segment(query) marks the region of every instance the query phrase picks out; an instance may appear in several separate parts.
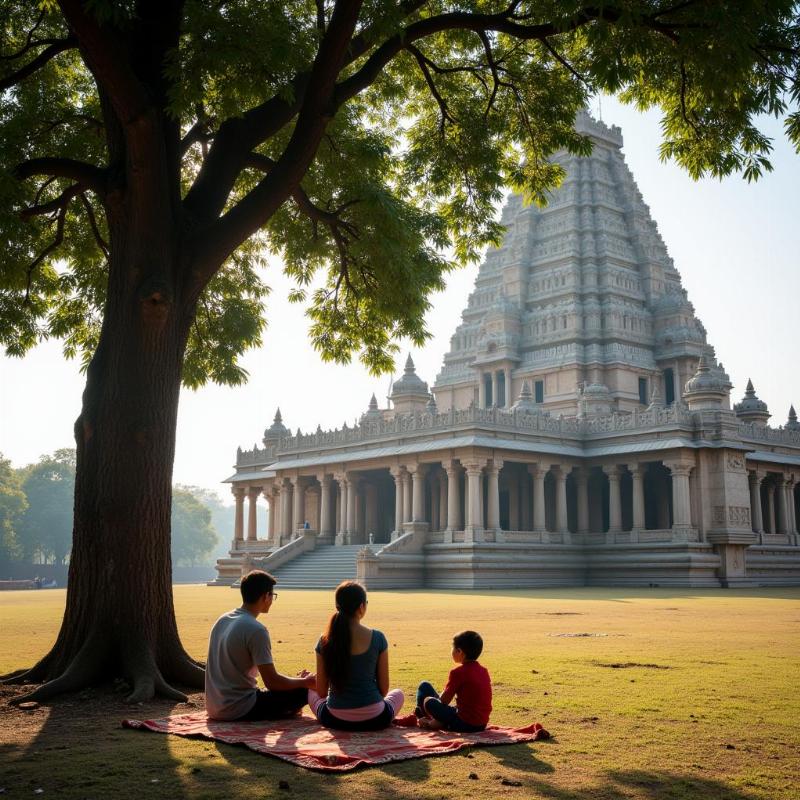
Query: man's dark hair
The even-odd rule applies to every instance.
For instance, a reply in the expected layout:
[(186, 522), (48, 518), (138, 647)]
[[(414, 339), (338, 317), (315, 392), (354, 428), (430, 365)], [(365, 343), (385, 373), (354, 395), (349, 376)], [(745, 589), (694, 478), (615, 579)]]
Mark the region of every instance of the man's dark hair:
[(465, 655), (468, 660), (476, 660), (481, 655), (483, 648), (483, 642), (482, 638), (477, 632), (468, 630), (461, 632), (454, 636), (453, 641), (453, 646), (461, 650)]
[(270, 574), (261, 570), (252, 570), (241, 579), (240, 588), (242, 598), (244, 603), (254, 603), (265, 594), (270, 593), (277, 582), (275, 578)]

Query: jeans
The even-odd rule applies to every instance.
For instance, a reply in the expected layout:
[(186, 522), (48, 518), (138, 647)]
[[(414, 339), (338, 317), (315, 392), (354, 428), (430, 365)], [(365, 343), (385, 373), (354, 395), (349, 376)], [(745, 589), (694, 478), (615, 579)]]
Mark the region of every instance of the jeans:
[(307, 689), (303, 688), (283, 690), (276, 691), (256, 689), (256, 703), (250, 711), (238, 720), (242, 721), (271, 720), (288, 717), (297, 713), (307, 702)]
[(420, 717), (428, 716), (441, 723), (446, 730), (463, 733), (479, 732), (485, 729), (485, 725), (478, 726), (469, 724), (461, 719), (458, 715), (457, 709), (440, 701), (439, 695), (431, 684), (423, 681), (418, 688), (416, 700), (417, 706), (415, 713)]

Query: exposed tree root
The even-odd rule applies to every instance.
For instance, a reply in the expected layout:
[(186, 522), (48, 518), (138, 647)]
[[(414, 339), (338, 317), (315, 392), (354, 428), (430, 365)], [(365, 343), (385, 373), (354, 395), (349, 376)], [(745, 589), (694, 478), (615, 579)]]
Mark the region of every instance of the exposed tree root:
[(33, 670), (27, 669), (19, 669), (0, 677), (0, 685), (13, 685), (23, 683), (26, 681), (26, 676)]
[[(9, 702), (13, 705), (17, 705), (23, 702), (33, 701), (42, 702), (62, 693), (79, 690), (95, 682), (101, 674), (101, 668), (106, 656), (105, 648), (94, 647), (94, 643), (91, 638), (83, 646), (67, 669), (59, 677), (45, 683), (30, 693), (14, 698)], [(37, 669), (38, 665), (30, 673)]]
[[(203, 689), (205, 670), (185, 652), (177, 636), (164, 635), (166, 642), (160, 647), (154, 647), (140, 635), (123, 635), (116, 641), (96, 631), (102, 630), (96, 626), (73, 658), (59, 643), (30, 670), (18, 670), (3, 677), (0, 682), (7, 685), (30, 683), (41, 685), (24, 695), (9, 701), (15, 705), (28, 701), (44, 702), (59, 694), (80, 690), (100, 682), (117, 677), (124, 677), (132, 688), (125, 698), (125, 703), (140, 703), (149, 701), (158, 695), (177, 702), (187, 702), (187, 695), (172, 686), (171, 682), (194, 689)], [(162, 656), (157, 660), (155, 652)]]

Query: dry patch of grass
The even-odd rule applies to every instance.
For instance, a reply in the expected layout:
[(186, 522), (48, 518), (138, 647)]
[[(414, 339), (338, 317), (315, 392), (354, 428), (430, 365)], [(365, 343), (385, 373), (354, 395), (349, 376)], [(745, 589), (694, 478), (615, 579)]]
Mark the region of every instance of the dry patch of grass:
[[(706, 798), (790, 800), (796, 798), (800, 777), (800, 695), (798, 691), (800, 590), (725, 591), (567, 589), (473, 594), (450, 592), (384, 592), (371, 594), (368, 621), (385, 632), (390, 641), (392, 682), (411, 694), (422, 678), (441, 685), (451, 665), (449, 653), (452, 634), (468, 626), (482, 632), (487, 645), (482, 661), (492, 672), (495, 688), (494, 721), (513, 725), (539, 720), (555, 734), (555, 741), (475, 751), (450, 757), (407, 762), (341, 776), (317, 775), (234, 747), (120, 729), (123, 716), (160, 716), (193, 708), (158, 702), (129, 710), (108, 689), (87, 691), (26, 715), (3, 705), (0, 709), (0, 785), (9, 797), (29, 796), (39, 787), (45, 796), (84, 798), (219, 798), (285, 797), (344, 800), (357, 794), (363, 800), (391, 795), (394, 800), (456, 798), (475, 796), (572, 800), (637, 798), (659, 800)], [(0, 593), (0, 673), (32, 664), (54, 640), (63, 610), (64, 591)], [(291, 673), (311, 664), (313, 646), (331, 611), (331, 593), (284, 590), (267, 618), (279, 669)], [(236, 604), (237, 595), (228, 589), (178, 586), (174, 593), (182, 638), (191, 655), (203, 659), (209, 629), (216, 616)]]

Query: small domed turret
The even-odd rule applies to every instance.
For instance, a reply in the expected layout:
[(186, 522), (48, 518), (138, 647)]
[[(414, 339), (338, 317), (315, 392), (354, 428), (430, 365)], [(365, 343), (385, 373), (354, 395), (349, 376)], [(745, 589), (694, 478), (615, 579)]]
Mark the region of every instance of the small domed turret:
[(729, 392), (731, 385), (727, 375), (713, 360), (711, 364), (704, 353), (700, 358), (695, 375), (685, 384), (684, 399), (691, 411), (709, 409), (717, 410), (727, 408)]
[(362, 423), (370, 421), (375, 421), (383, 419), (383, 413), (379, 408), (375, 394), (373, 393), (370, 400), (367, 411), (361, 416), (360, 421)]
[(741, 402), (734, 405), (734, 410), (738, 418), (744, 422), (751, 423), (762, 426), (766, 426), (771, 414), (769, 413), (767, 404), (758, 398), (751, 380), (748, 380), (744, 398)]
[(278, 408), (274, 417), (273, 423), (269, 428), (264, 431), (263, 441), (264, 445), (276, 444), (283, 437), (289, 435), (289, 431), (283, 424), (280, 409)]
[(793, 405), (791, 405), (789, 411), (788, 420), (785, 426), (785, 430), (800, 431), (800, 422), (798, 422), (798, 418)]
[(402, 378), (393, 384), (391, 399), (394, 405), (396, 413), (407, 413), (417, 411), (421, 412), (425, 410), (430, 394), (427, 384), (417, 376), (413, 360), (409, 353)]

